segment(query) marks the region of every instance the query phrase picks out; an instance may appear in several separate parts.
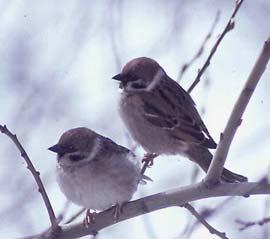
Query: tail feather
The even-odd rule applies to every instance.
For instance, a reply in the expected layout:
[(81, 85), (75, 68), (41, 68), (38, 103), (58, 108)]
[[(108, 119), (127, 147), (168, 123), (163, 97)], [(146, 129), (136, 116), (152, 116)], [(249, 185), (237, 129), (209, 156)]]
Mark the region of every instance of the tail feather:
[(222, 171), (221, 179), (226, 182), (232, 183), (237, 182), (247, 182), (248, 180), (248, 178), (242, 175), (234, 173), (235, 172), (232, 172), (225, 168), (223, 168), (223, 173)]
[[(190, 147), (188, 154), (190, 160), (195, 162), (196, 163), (207, 173), (209, 167), (211, 163), (213, 156), (209, 151), (207, 148), (199, 146), (193, 146), (195, 147)], [(239, 174), (232, 172), (225, 168), (223, 168), (223, 171), (221, 176), (221, 180), (224, 182), (232, 183), (239, 182), (239, 183), (248, 181), (248, 178)]]

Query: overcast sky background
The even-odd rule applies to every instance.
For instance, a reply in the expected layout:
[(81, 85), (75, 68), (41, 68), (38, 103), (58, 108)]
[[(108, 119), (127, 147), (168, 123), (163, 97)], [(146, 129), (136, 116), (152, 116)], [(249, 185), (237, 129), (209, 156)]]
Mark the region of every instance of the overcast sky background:
[[(17, 134), (37, 169), (41, 174), (56, 214), (61, 211), (65, 203), (65, 198), (57, 187), (54, 174), (55, 156), (46, 149), (55, 144), (64, 131), (79, 126), (86, 126), (126, 146), (131, 146), (117, 110), (117, 104), (119, 96), (118, 84), (110, 78), (119, 72), (122, 66), (133, 57), (146, 56), (156, 59), (171, 77), (176, 79), (183, 64), (190, 60), (197, 51), (214, 21), (217, 11), (221, 11), (220, 19), (202, 57), (192, 65), (181, 81), (182, 86), (187, 89), (196, 77), (197, 70), (202, 66), (212, 46), (223, 29), (233, 9), (234, 0), (205, 0), (189, 1), (185, 0), (115, 1), (21, 1), (17, 0), (9, 1), (0, 0), (0, 108), (0, 124), (7, 124), (8, 128)], [(223, 129), (237, 97), (252, 68), (264, 42), (269, 35), (270, 9), (270, 2), (266, 0), (251, 1), (245, 0), (235, 20), (235, 29), (225, 37), (202, 80), (191, 94), (199, 110), (204, 109), (203, 119), (213, 137), (218, 141), (219, 135)], [(0, 140), (1, 167), (0, 172), (0, 238), (16, 238), (40, 232), (49, 227), (49, 220), (37, 187), (15, 147), (6, 136), (1, 135)], [(264, 74), (249, 105), (231, 148), (226, 165), (231, 170), (248, 176), (250, 181), (256, 181), (269, 172), (270, 136), (270, 72), (268, 68)], [(101, 231), (97, 237), (101, 239), (118, 238), (187, 238), (180, 235), (187, 225), (195, 220), (183, 208), (168, 208), (163, 210), (129, 220)], [(269, 226), (252, 228), (240, 233), (234, 219), (252, 220), (261, 219), (266, 213), (266, 196), (258, 196), (247, 198), (235, 198), (208, 220), (212, 225), (221, 231), (225, 231), (229, 238), (244, 238), (261, 239), (267, 235)], [(155, 182), (140, 187), (134, 198), (152, 194), (182, 185), (189, 185), (194, 166), (187, 158), (178, 157), (159, 157), (147, 173)], [(213, 208), (224, 200), (223, 198), (200, 200), (193, 205), (199, 210), (206, 207)], [(188, 238), (214, 238), (203, 226), (199, 225)], [(77, 206), (71, 205), (66, 217), (78, 210)], [(143, 156), (143, 150), (138, 148), (137, 153)], [(203, 173), (199, 174), (197, 181), (201, 180)]]

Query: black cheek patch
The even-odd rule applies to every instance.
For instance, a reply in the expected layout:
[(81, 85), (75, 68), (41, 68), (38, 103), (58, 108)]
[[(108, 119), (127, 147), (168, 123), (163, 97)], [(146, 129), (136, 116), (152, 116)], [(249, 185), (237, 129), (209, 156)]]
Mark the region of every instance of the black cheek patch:
[(132, 87), (135, 89), (142, 89), (146, 88), (145, 84), (141, 83), (137, 82), (139, 83), (136, 82), (132, 84)]
[(69, 156), (70, 160), (74, 162), (79, 161), (84, 159), (84, 156), (76, 154), (75, 155), (71, 155)]

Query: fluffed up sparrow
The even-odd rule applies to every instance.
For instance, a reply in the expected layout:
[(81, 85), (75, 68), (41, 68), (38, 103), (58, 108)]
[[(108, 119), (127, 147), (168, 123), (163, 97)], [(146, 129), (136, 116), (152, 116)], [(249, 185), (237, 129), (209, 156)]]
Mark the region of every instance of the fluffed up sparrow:
[(88, 209), (99, 210), (104, 210), (116, 205), (120, 206), (125, 202), (130, 200), (137, 189), (138, 184), (141, 178), (140, 171), (140, 162), (130, 150), (117, 144), (108, 138), (102, 136), (87, 128), (81, 127), (69, 130), (64, 133), (57, 144), (49, 148), (49, 150), (57, 153), (57, 160), (56, 177), (61, 190), (69, 200)]
[[(142, 146), (148, 153), (157, 154), (173, 155), (180, 154), (185, 156), (196, 163), (207, 173), (212, 157), (212, 155), (207, 148), (213, 149), (217, 146), (208, 131), (199, 114), (191, 97), (178, 83), (170, 78), (159, 64), (155, 60), (144, 57), (139, 57), (128, 62), (123, 68), (121, 73), (112, 78), (120, 82), (119, 88), (123, 89), (119, 103), (120, 113), (127, 128), (134, 140)], [(232, 172), (224, 168), (222, 176), (222, 180), (228, 182), (242, 182), (247, 181), (247, 178)]]

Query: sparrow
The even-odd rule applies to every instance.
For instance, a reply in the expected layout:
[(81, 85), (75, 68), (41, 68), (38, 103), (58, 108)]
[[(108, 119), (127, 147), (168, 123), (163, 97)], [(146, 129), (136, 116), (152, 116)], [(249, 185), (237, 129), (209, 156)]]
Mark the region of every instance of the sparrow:
[(140, 162), (136, 156), (128, 149), (117, 144), (110, 139), (103, 136), (85, 127), (81, 127), (68, 130), (62, 134), (58, 143), (48, 149), (58, 154), (57, 155), (56, 178), (61, 190), (68, 200), (87, 209), (100, 210), (104, 210), (116, 205), (121, 205), (130, 200), (137, 189), (138, 184), (141, 180), (140, 167)]
[[(120, 82), (119, 86), (122, 90), (119, 105), (120, 114), (128, 131), (136, 142), (141, 145), (148, 154), (157, 155), (180, 155), (188, 157), (190, 160), (197, 163), (206, 173), (210, 165), (213, 156), (208, 149), (215, 149), (217, 145), (213, 139), (201, 118), (191, 97), (179, 84), (168, 76), (165, 71), (155, 60), (145, 57), (139, 57), (128, 62), (123, 68), (121, 72), (111, 78)], [(232, 172), (224, 168), (222, 176), (222, 180), (228, 182), (241, 182), (248, 181), (246, 177)]]

